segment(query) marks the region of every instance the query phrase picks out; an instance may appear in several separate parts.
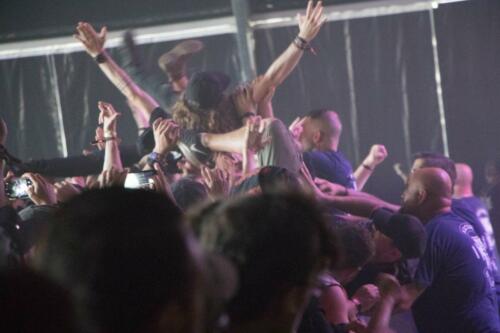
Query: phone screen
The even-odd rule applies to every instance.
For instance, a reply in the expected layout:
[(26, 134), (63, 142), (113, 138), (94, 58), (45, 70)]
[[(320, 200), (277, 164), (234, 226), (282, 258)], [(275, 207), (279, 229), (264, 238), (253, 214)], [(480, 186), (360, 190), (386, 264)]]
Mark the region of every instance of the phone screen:
[(149, 187), (151, 183), (151, 177), (157, 174), (155, 170), (146, 170), (148, 171), (144, 171), (135, 173), (131, 173), (127, 174), (125, 181), (124, 187), (127, 188), (132, 189), (136, 189), (149, 188)]

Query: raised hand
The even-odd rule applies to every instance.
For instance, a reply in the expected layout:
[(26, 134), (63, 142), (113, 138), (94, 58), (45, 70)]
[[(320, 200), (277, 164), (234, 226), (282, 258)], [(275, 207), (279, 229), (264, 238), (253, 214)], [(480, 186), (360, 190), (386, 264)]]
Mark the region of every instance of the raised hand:
[(265, 122), (258, 116), (250, 118), (247, 122), (245, 127), (244, 146), (244, 152), (242, 153), (249, 152), (256, 153), (262, 149), (268, 144), (270, 143), (271, 139), (270, 137), (264, 137)]
[(221, 196), (225, 196), (228, 194), (231, 187), (231, 178), (229, 173), (225, 171), (218, 169), (210, 169), (204, 166), (201, 170), (202, 179), (205, 186), (207, 190), (208, 195), (213, 199)]
[(49, 182), (45, 178), (38, 174), (26, 173), (21, 177), (30, 179), (32, 183), (28, 188), (28, 194), (30, 199), (37, 205), (53, 205), (57, 203), (56, 194), (54, 186)]
[(305, 117), (303, 118), (297, 117), (292, 123), (289, 127), (289, 130), (295, 140), (299, 140), (300, 136), (303, 131), (303, 124), (306, 118)]
[(99, 101), (98, 103), (98, 107), (100, 111), (99, 118), (99, 124), (103, 124), (104, 136), (107, 136), (107, 134), (114, 136), (116, 133), (116, 127), (117, 119), (122, 113), (118, 113), (110, 103)]
[(387, 157), (388, 153), (384, 145), (378, 144), (374, 144), (371, 148), (369, 153), (365, 159), (363, 163), (369, 167), (374, 168), (384, 161)]
[(180, 135), (180, 129), (179, 125), (170, 119), (164, 119), (158, 118), (152, 124), (155, 142), (155, 146), (153, 150), (155, 152), (162, 155), (174, 149), (176, 145)]
[(235, 106), (237, 113), (241, 116), (249, 113), (256, 114), (256, 104), (253, 98), (253, 85), (248, 85), (246, 86), (241, 86), (237, 87), (233, 95), (233, 102)]
[(93, 57), (95, 57), (99, 54), (104, 50), (104, 45), (106, 40), (107, 28), (103, 26), (98, 34), (89, 23), (85, 22), (79, 22), (76, 28), (77, 34), (72, 35), (81, 42), (85, 49), (87, 53)]
[(299, 29), (300, 31), (298, 36), (308, 42), (315, 38), (324, 22), (326, 21), (326, 17), (323, 16), (323, 10), (322, 1), (318, 1), (315, 6), (311, 0), (308, 3), (305, 15), (298, 14), (297, 19), (299, 23)]
[(365, 312), (372, 308), (380, 299), (380, 295), (378, 287), (372, 284), (365, 284), (358, 289), (355, 293), (352, 298), (353, 301), (358, 301), (361, 306), (362, 312)]

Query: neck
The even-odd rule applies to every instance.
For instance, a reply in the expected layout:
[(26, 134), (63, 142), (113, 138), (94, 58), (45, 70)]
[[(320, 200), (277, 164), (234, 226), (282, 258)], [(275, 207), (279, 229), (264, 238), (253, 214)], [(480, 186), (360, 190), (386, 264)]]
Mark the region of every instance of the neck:
[(338, 138), (334, 140), (327, 140), (323, 142), (321, 142), (317, 145), (316, 149), (322, 151), (330, 151), (328, 150), (336, 151), (338, 150), (339, 142)]
[(427, 223), (433, 218), (438, 215), (446, 213), (451, 212), (451, 200), (449, 199), (442, 199), (434, 206), (422, 209), (418, 217), (419, 217), (422, 222), (422, 223), (426, 224)]
[(464, 187), (457, 185), (455, 185), (454, 190), (454, 197), (457, 198), (461, 198), (470, 197), (474, 196), (474, 194), (471, 187)]

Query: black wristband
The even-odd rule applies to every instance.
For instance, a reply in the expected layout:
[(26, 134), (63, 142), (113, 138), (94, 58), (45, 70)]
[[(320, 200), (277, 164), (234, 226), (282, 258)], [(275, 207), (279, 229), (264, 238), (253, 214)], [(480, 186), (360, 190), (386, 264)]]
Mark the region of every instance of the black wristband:
[(246, 112), (239, 118), (242, 120), (246, 118), (252, 117), (257, 115), (256, 114), (252, 112)]
[(307, 50), (309, 46), (308, 45), (307, 41), (298, 36), (297, 35), (293, 41), (293, 44), (298, 48), (301, 50)]
[(362, 167), (370, 171), (371, 171), (375, 170), (371, 167), (363, 163), (362, 162)]
[(94, 60), (99, 64), (101, 64), (107, 62), (107, 58), (104, 52), (104, 51), (105, 50), (101, 51), (98, 55), (94, 57)]

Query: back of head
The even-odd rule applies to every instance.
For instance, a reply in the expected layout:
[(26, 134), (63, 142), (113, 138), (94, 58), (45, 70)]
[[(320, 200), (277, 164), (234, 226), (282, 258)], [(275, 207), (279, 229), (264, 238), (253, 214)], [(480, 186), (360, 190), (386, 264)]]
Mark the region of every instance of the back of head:
[[(239, 290), (228, 306), (228, 311), (233, 321), (242, 323), (254, 320), (270, 312), (270, 304), (277, 305), (293, 288), (306, 288), (312, 286), (314, 276), (326, 263), (326, 259), (335, 257), (334, 243), (327, 232), (321, 213), (311, 201), (298, 194), (276, 193), (245, 197), (234, 200), (219, 206), (210, 221), (206, 221), (201, 229), (201, 243), (207, 249), (223, 255), (233, 262), (239, 272)], [(276, 311), (283, 310), (278, 307)]]
[(56, 219), (49, 230), (48, 237), (40, 259), (41, 269), (73, 293), (77, 307), (79, 318), (86, 332), (138, 332), (148, 327), (153, 327), (164, 309), (171, 304), (187, 310), (192, 302), (196, 283), (195, 279), (197, 267), (189, 242), (189, 236), (184, 227), (179, 209), (166, 197), (149, 191), (134, 191), (116, 188), (85, 192), (63, 206), (56, 215)]
[(375, 245), (370, 231), (363, 225), (350, 222), (349, 222), (339, 224), (333, 222), (330, 228), (335, 233), (338, 240), (338, 247), (340, 254), (339, 260), (333, 269), (358, 269), (364, 266), (373, 256), (375, 252)]
[(342, 124), (337, 113), (335, 111), (327, 109), (317, 109), (313, 110), (307, 115), (315, 124), (328, 138), (333, 139), (339, 139), (342, 131)]
[(454, 161), (447, 157), (443, 155), (438, 153), (428, 152), (421, 152), (414, 155), (414, 168), (428, 168), (432, 167), (439, 168), (445, 171), (449, 176), (453, 185), (456, 181), (457, 173)]
[(464, 188), (471, 188), (473, 183), (473, 174), (472, 170), (469, 165), (468, 165), (464, 163), (457, 163), (455, 164), (457, 175), (457, 177), (455, 183), (456, 186)]

